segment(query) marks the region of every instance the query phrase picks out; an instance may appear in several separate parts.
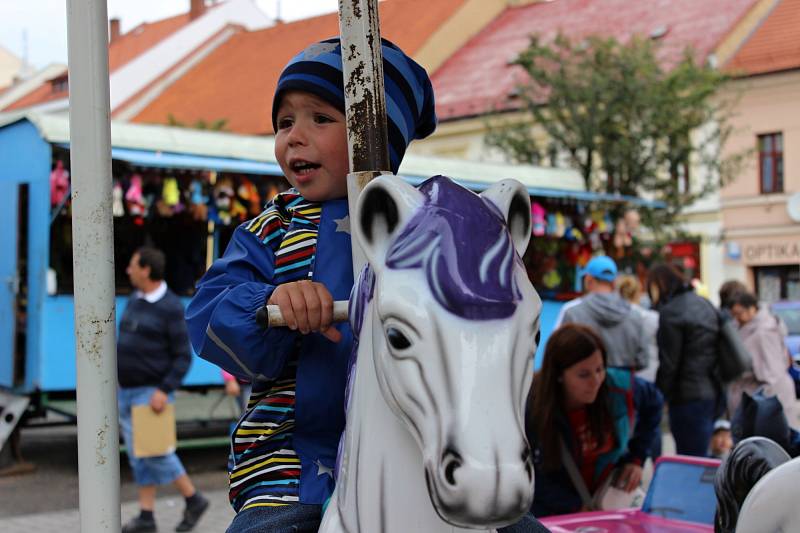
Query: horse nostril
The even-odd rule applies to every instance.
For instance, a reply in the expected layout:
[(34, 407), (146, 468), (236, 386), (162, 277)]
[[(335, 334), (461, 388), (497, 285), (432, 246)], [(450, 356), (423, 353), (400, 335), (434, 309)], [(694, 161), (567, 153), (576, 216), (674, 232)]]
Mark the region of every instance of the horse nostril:
[(533, 478), (532, 463), (531, 459), (530, 448), (525, 446), (521, 455), (521, 458), (525, 466), (526, 471), (530, 480)]
[(448, 447), (443, 454), (442, 462), (444, 466), (444, 475), (447, 483), (452, 486), (456, 486), (455, 472), (462, 464), (462, 459), (460, 455)]

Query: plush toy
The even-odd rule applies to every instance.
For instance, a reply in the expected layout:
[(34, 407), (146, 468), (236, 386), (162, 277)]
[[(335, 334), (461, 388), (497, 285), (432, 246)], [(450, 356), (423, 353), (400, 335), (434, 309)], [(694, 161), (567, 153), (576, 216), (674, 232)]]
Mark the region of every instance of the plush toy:
[(539, 203), (535, 202), (531, 204), (532, 224), (532, 234), (535, 236), (543, 236), (546, 232), (546, 211)]
[(168, 206), (174, 208), (180, 204), (180, 192), (177, 180), (173, 177), (166, 177), (163, 182), (161, 197), (162, 201)]
[(145, 214), (145, 207), (142, 189), (142, 179), (140, 175), (134, 174), (130, 179), (130, 184), (125, 194), (125, 199), (128, 213), (138, 221), (137, 224), (141, 224), (141, 219)]
[(229, 225), (231, 222), (231, 210), (233, 206), (234, 190), (230, 178), (220, 178), (217, 182), (214, 188), (213, 195), (216, 212), (216, 221), (224, 225)]
[(555, 234), (560, 237), (564, 235), (567, 229), (566, 224), (566, 220), (564, 216), (561, 212), (557, 212), (555, 219)]
[(51, 208), (58, 206), (63, 202), (69, 190), (69, 172), (65, 169), (62, 160), (57, 160), (55, 168), (51, 171), (50, 180), (50, 204)]
[(250, 180), (242, 178), (241, 182), (237, 190), (237, 196), (240, 203), (245, 207), (246, 211), (245, 216), (254, 217), (258, 215), (262, 210), (259, 193), (257, 188)]
[(112, 213), (114, 217), (120, 217), (124, 216), (125, 212), (123, 201), (124, 192), (121, 185), (118, 181), (114, 180), (112, 191)]
[(562, 278), (556, 267), (544, 274), (542, 278), (542, 284), (548, 289), (553, 290), (559, 287), (562, 282)]
[(193, 219), (197, 221), (207, 220), (208, 216), (208, 196), (204, 193), (202, 181), (197, 180), (193, 180), (190, 185), (188, 192), (190, 208), (189, 209)]

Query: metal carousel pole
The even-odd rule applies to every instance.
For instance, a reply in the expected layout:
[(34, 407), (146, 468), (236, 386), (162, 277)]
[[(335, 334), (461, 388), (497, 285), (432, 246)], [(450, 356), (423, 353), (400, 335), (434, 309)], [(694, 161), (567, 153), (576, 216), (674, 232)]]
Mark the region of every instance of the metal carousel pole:
[(108, 28), (106, 0), (67, 0), (70, 101), (70, 141), (73, 211), (73, 247), (78, 425), (79, 497), (81, 529), (82, 533), (118, 532), (120, 528), (119, 436), (116, 385), (115, 291), (114, 274), (110, 120), (110, 97), (108, 63)]
[[(342, 52), (350, 173), (347, 178), (349, 208), (351, 215), (355, 210), (357, 199), (364, 187), (374, 178), (385, 173), (391, 173), (390, 168), (382, 54), (379, 19), (378, 0), (339, 0), (339, 15)], [(354, 275), (357, 276), (366, 260), (358, 244), (352, 241)]]

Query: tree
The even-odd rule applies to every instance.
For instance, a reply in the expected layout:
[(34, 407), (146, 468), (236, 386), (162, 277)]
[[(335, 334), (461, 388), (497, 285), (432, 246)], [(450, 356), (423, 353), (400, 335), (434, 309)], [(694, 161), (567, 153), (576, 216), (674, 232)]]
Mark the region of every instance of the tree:
[[(551, 43), (533, 36), (529, 46), (512, 62), (526, 70), (530, 81), (516, 88), (511, 97), (520, 99), (525, 116), (521, 121), (490, 124), (486, 144), (501, 149), (512, 162), (535, 163), (542, 159), (542, 147), (537, 143), (533, 131), (537, 126), (548, 136), (549, 150), (554, 149), (582, 174), (588, 190), (651, 197), (666, 203), (666, 209), (643, 210), (643, 221), (657, 232), (672, 224), (683, 208), (714, 190), (731, 175), (745, 154), (722, 160), (721, 149), (731, 130), (728, 119), (730, 102), (720, 97), (720, 90), (727, 79), (726, 75), (708, 66), (698, 64), (692, 49), (687, 49), (678, 63), (667, 69), (657, 57), (657, 46), (650, 40), (634, 38), (625, 45), (614, 39), (594, 36), (575, 43), (560, 33)], [(688, 187), (690, 176), (694, 183)]]
[(226, 131), (228, 119), (218, 119), (210, 121), (201, 118), (201, 119), (196, 120), (191, 126), (179, 120), (170, 112), (167, 117), (167, 122), (169, 126), (212, 131)]

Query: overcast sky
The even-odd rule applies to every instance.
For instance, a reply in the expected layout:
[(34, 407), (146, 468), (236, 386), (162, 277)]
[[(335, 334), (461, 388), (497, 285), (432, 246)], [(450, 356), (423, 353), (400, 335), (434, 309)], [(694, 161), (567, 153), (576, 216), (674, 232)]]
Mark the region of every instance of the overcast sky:
[[(27, 56), (29, 63), (38, 68), (53, 62), (67, 63), (66, 0), (0, 0), (0, 45), (19, 57), (25, 57), (25, 47), (23, 43), (27, 40)], [(126, 32), (142, 22), (157, 20), (189, 11), (190, 0), (107, 0), (109, 18), (117, 17), (121, 19), (122, 32)], [(253, 0), (267, 15), (275, 17), (279, 5), (281, 18), (288, 21), (304, 18), (318, 14), (337, 11), (339, 0)]]

